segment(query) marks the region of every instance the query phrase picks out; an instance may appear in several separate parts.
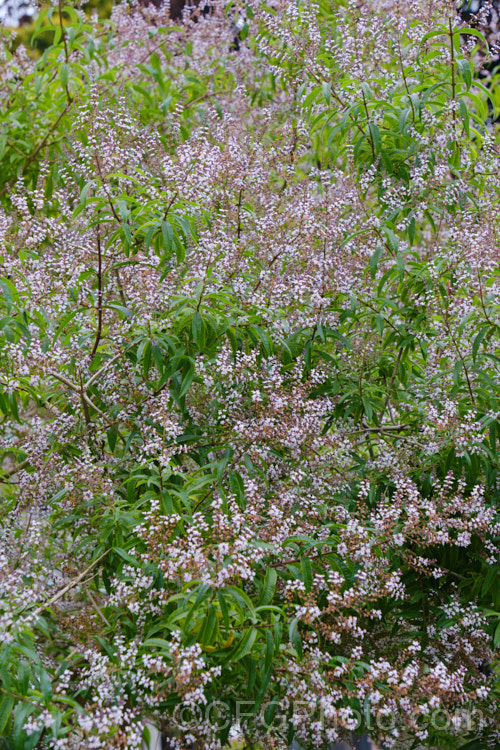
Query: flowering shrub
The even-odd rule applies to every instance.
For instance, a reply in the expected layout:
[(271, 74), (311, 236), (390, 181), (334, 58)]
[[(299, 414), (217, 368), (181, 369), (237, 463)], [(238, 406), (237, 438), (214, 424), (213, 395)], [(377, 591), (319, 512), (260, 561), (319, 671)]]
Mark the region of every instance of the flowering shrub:
[(248, 747), (324, 748), (353, 731), (367, 731), (390, 748), (497, 747), (499, 713), (494, 651), (500, 641), (498, 440), (500, 427), (498, 156), (495, 131), (486, 127), (488, 90), (473, 76), (488, 54), (479, 31), (463, 27), (449, 1), (250, 2), (243, 6), (214, 3), (211, 14), (194, 13), (175, 26), (165, 9), (120, 3), (106, 22), (61, 5), (40, 15), (35, 33), (50, 33), (53, 42), (39, 59), (3, 37), (1, 113), (1, 481), (0, 728), (5, 748), (140, 748), (153, 724), (169, 734), (172, 748), (223, 748), (237, 723)]

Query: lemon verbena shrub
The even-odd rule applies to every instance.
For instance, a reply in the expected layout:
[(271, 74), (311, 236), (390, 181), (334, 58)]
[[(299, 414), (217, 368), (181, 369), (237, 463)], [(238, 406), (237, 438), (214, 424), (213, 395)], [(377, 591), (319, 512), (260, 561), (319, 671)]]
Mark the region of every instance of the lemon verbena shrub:
[[(39, 57), (3, 38), (0, 105), (1, 195), (1, 479), (0, 730), (5, 748), (140, 748), (155, 724), (176, 748), (223, 748), (236, 724), (247, 747), (323, 748), (353, 732), (368, 732), (389, 747), (496, 747), (499, 741), (495, 650), (500, 639), (498, 440), (500, 436), (498, 148), (496, 130), (486, 127), (488, 90), (475, 78), (474, 63), (488, 53), (478, 30), (466, 30), (450, 2), (253, 2), (236, 7), (217, 2), (174, 25), (165, 9), (121, 2), (107, 22), (59, 5), (40, 15), (36, 32), (50, 35), (50, 47)], [(239, 18), (239, 50), (234, 47), (235, 12)]]

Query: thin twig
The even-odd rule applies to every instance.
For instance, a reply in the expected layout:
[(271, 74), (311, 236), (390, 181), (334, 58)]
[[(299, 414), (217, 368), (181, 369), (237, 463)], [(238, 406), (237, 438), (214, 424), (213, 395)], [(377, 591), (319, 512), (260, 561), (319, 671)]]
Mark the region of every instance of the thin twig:
[(219, 95), (223, 95), (233, 93), (234, 89), (225, 89), (227, 90), (208, 92), (192, 100), (185, 105), (184, 110), (208, 98)]
[[(21, 175), (24, 174), (27, 168), (45, 146), (49, 138), (56, 129), (60, 122), (71, 106), (71, 102), (68, 102), (48, 131), (43, 139), (27, 158), (21, 170)], [(0, 191), (0, 196), (12, 188), (19, 178), (18, 174), (16, 177), (6, 184)]]
[(10, 477), (16, 474), (30, 464), (28, 459), (22, 460), (22, 462), (11, 469), (7, 470), (0, 470), (0, 473), (3, 475), (0, 481), (4, 481)]
[(107, 626), (111, 627), (109, 622), (103, 613), (92, 594), (89, 588), (85, 585), (85, 590), (94, 608), (100, 617)]
[(391, 391), (399, 366), (403, 350), (400, 346), (398, 353), (396, 361), (391, 378), (388, 389), (387, 395), (385, 400), (381, 411), (378, 418), (380, 424), (384, 413), (388, 405), (390, 399)]
[[(64, 48), (65, 54), (65, 62), (69, 69), (69, 52), (67, 43), (66, 32), (63, 21), (63, 15), (62, 0), (59, 0), (58, 4), (59, 20)], [(67, 80), (64, 87), (67, 99), (69, 106), (72, 102), (72, 97), (70, 93), (69, 88), (68, 82)]]
[(108, 555), (111, 550), (109, 549), (103, 553), (89, 566), (77, 576), (73, 579), (45, 603), (37, 608), (34, 613), (36, 616), (40, 615), (43, 611), (51, 606), (61, 598), (76, 585), (81, 582), (90, 571), (94, 569), (101, 560)]
[[(79, 395), (84, 405), (84, 410), (86, 417), (87, 415), (85, 405), (89, 406), (98, 414), (99, 414), (104, 421), (105, 425), (112, 426), (108, 418), (104, 412), (95, 405), (85, 392), (85, 384), (79, 385), (66, 378), (56, 371), (50, 370), (47, 372)], [(126, 442), (124, 437), (117, 429), (117, 433), (124, 443)]]
[(97, 351), (98, 345), (100, 341), (102, 333), (102, 321), (103, 317), (102, 312), (102, 298), (103, 294), (102, 289), (103, 284), (102, 273), (102, 253), (100, 233), (100, 226), (98, 222), (97, 227), (97, 237), (98, 259), (97, 281), (98, 285), (97, 294), (97, 331), (91, 355), (91, 363)]
[(84, 385), (84, 389), (87, 391), (90, 387), (100, 376), (108, 367), (120, 358), (123, 354), (123, 352), (120, 352), (112, 358), (105, 363), (96, 373), (94, 373)]

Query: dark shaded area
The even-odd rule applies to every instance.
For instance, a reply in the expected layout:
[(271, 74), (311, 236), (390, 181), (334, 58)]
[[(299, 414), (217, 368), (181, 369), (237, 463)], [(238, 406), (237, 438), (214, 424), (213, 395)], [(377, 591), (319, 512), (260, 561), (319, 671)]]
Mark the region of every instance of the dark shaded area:
[[(373, 746), (367, 735), (363, 735), (361, 736), (353, 736), (350, 743), (344, 741), (337, 743), (334, 745), (329, 745), (329, 750), (373, 750)], [(299, 750), (300, 746), (295, 742), (291, 744), (290, 750)]]
[[(467, 0), (458, 8), (458, 14), (464, 23), (468, 25), (472, 28), (477, 28), (484, 36), (490, 47), (490, 51), (492, 59), (484, 64), (484, 70), (491, 72), (500, 65), (500, 51), (494, 48), (500, 43), (500, 0)], [(493, 44), (493, 51), (491, 48)]]
[[(200, 8), (202, 13), (207, 13), (209, 9), (204, 0), (170, 0), (170, 17), (174, 20), (181, 20), (182, 18), (184, 9), (193, 9)], [(140, 0), (141, 4), (145, 7), (152, 5), (158, 8), (163, 4), (163, 0)]]
[[(458, 15), (467, 26), (478, 29), (484, 36), (489, 47), (490, 59), (484, 61), (482, 68), (476, 76), (487, 86), (492, 86), (491, 77), (500, 71), (500, 0), (466, 0), (458, 7)], [(495, 115), (492, 102), (488, 98), (488, 117), (486, 122), (490, 125), (500, 122), (500, 114)], [(472, 42), (477, 43), (475, 36)]]
[(331, 750), (372, 750), (373, 746), (367, 735), (357, 737), (353, 737), (351, 744), (344, 742), (338, 743), (332, 746), (331, 745)]
[[(170, 0), (170, 18), (174, 21), (181, 21), (185, 12), (189, 12), (196, 20), (196, 16), (207, 16), (210, 12), (210, 4), (205, 0)], [(233, 17), (231, 25), (234, 36), (230, 49), (234, 51), (238, 51), (240, 47), (241, 37), (241, 25), (240, 27)], [(140, 0), (140, 4), (144, 7), (151, 5), (157, 8), (162, 6), (164, 0)]]

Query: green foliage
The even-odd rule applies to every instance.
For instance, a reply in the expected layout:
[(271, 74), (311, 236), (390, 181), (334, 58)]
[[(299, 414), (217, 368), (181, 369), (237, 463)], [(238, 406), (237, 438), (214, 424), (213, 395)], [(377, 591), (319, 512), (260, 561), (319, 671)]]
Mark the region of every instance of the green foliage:
[[(94, 25), (71, 6), (42, 11), (31, 36), (48, 44), (30, 63), (5, 41), (5, 87), (0, 109), (1, 193), (5, 221), (1, 284), (1, 391), (5, 556), (5, 640), (0, 652), (0, 732), (8, 749), (99, 738), (110, 746), (137, 747), (148, 716), (174, 726), (179, 706), (223, 705), (232, 721), (210, 726), (214, 742), (226, 743), (241, 702), (246, 703), (244, 729), (265, 745), (269, 737), (314, 748), (328, 739), (310, 729), (312, 715), (360, 716), (360, 731), (386, 702), (399, 718), (404, 736), (419, 731), (414, 747), (458, 747), (461, 741), (487, 742), (488, 727), (420, 729), (435, 694), (451, 712), (469, 700), (486, 713), (500, 686), (480, 673), (500, 642), (500, 593), (498, 553), (499, 326), (498, 303), (498, 190), (494, 136), (485, 130), (488, 91), (475, 79), (472, 62), (460, 46), (462, 31), (453, 17), (398, 25), (377, 15), (381, 41), (363, 29), (366, 19), (349, 5), (320, 2), (318, 8), (299, 3), (295, 14), (248, 7), (241, 55), (223, 41), (210, 37), (210, 18), (184, 28), (146, 22), (126, 36), (127, 7)], [(41, 498), (51, 514), (33, 530), (30, 512)], [(312, 713), (302, 724), (293, 714), (293, 702), (305, 697)]]

